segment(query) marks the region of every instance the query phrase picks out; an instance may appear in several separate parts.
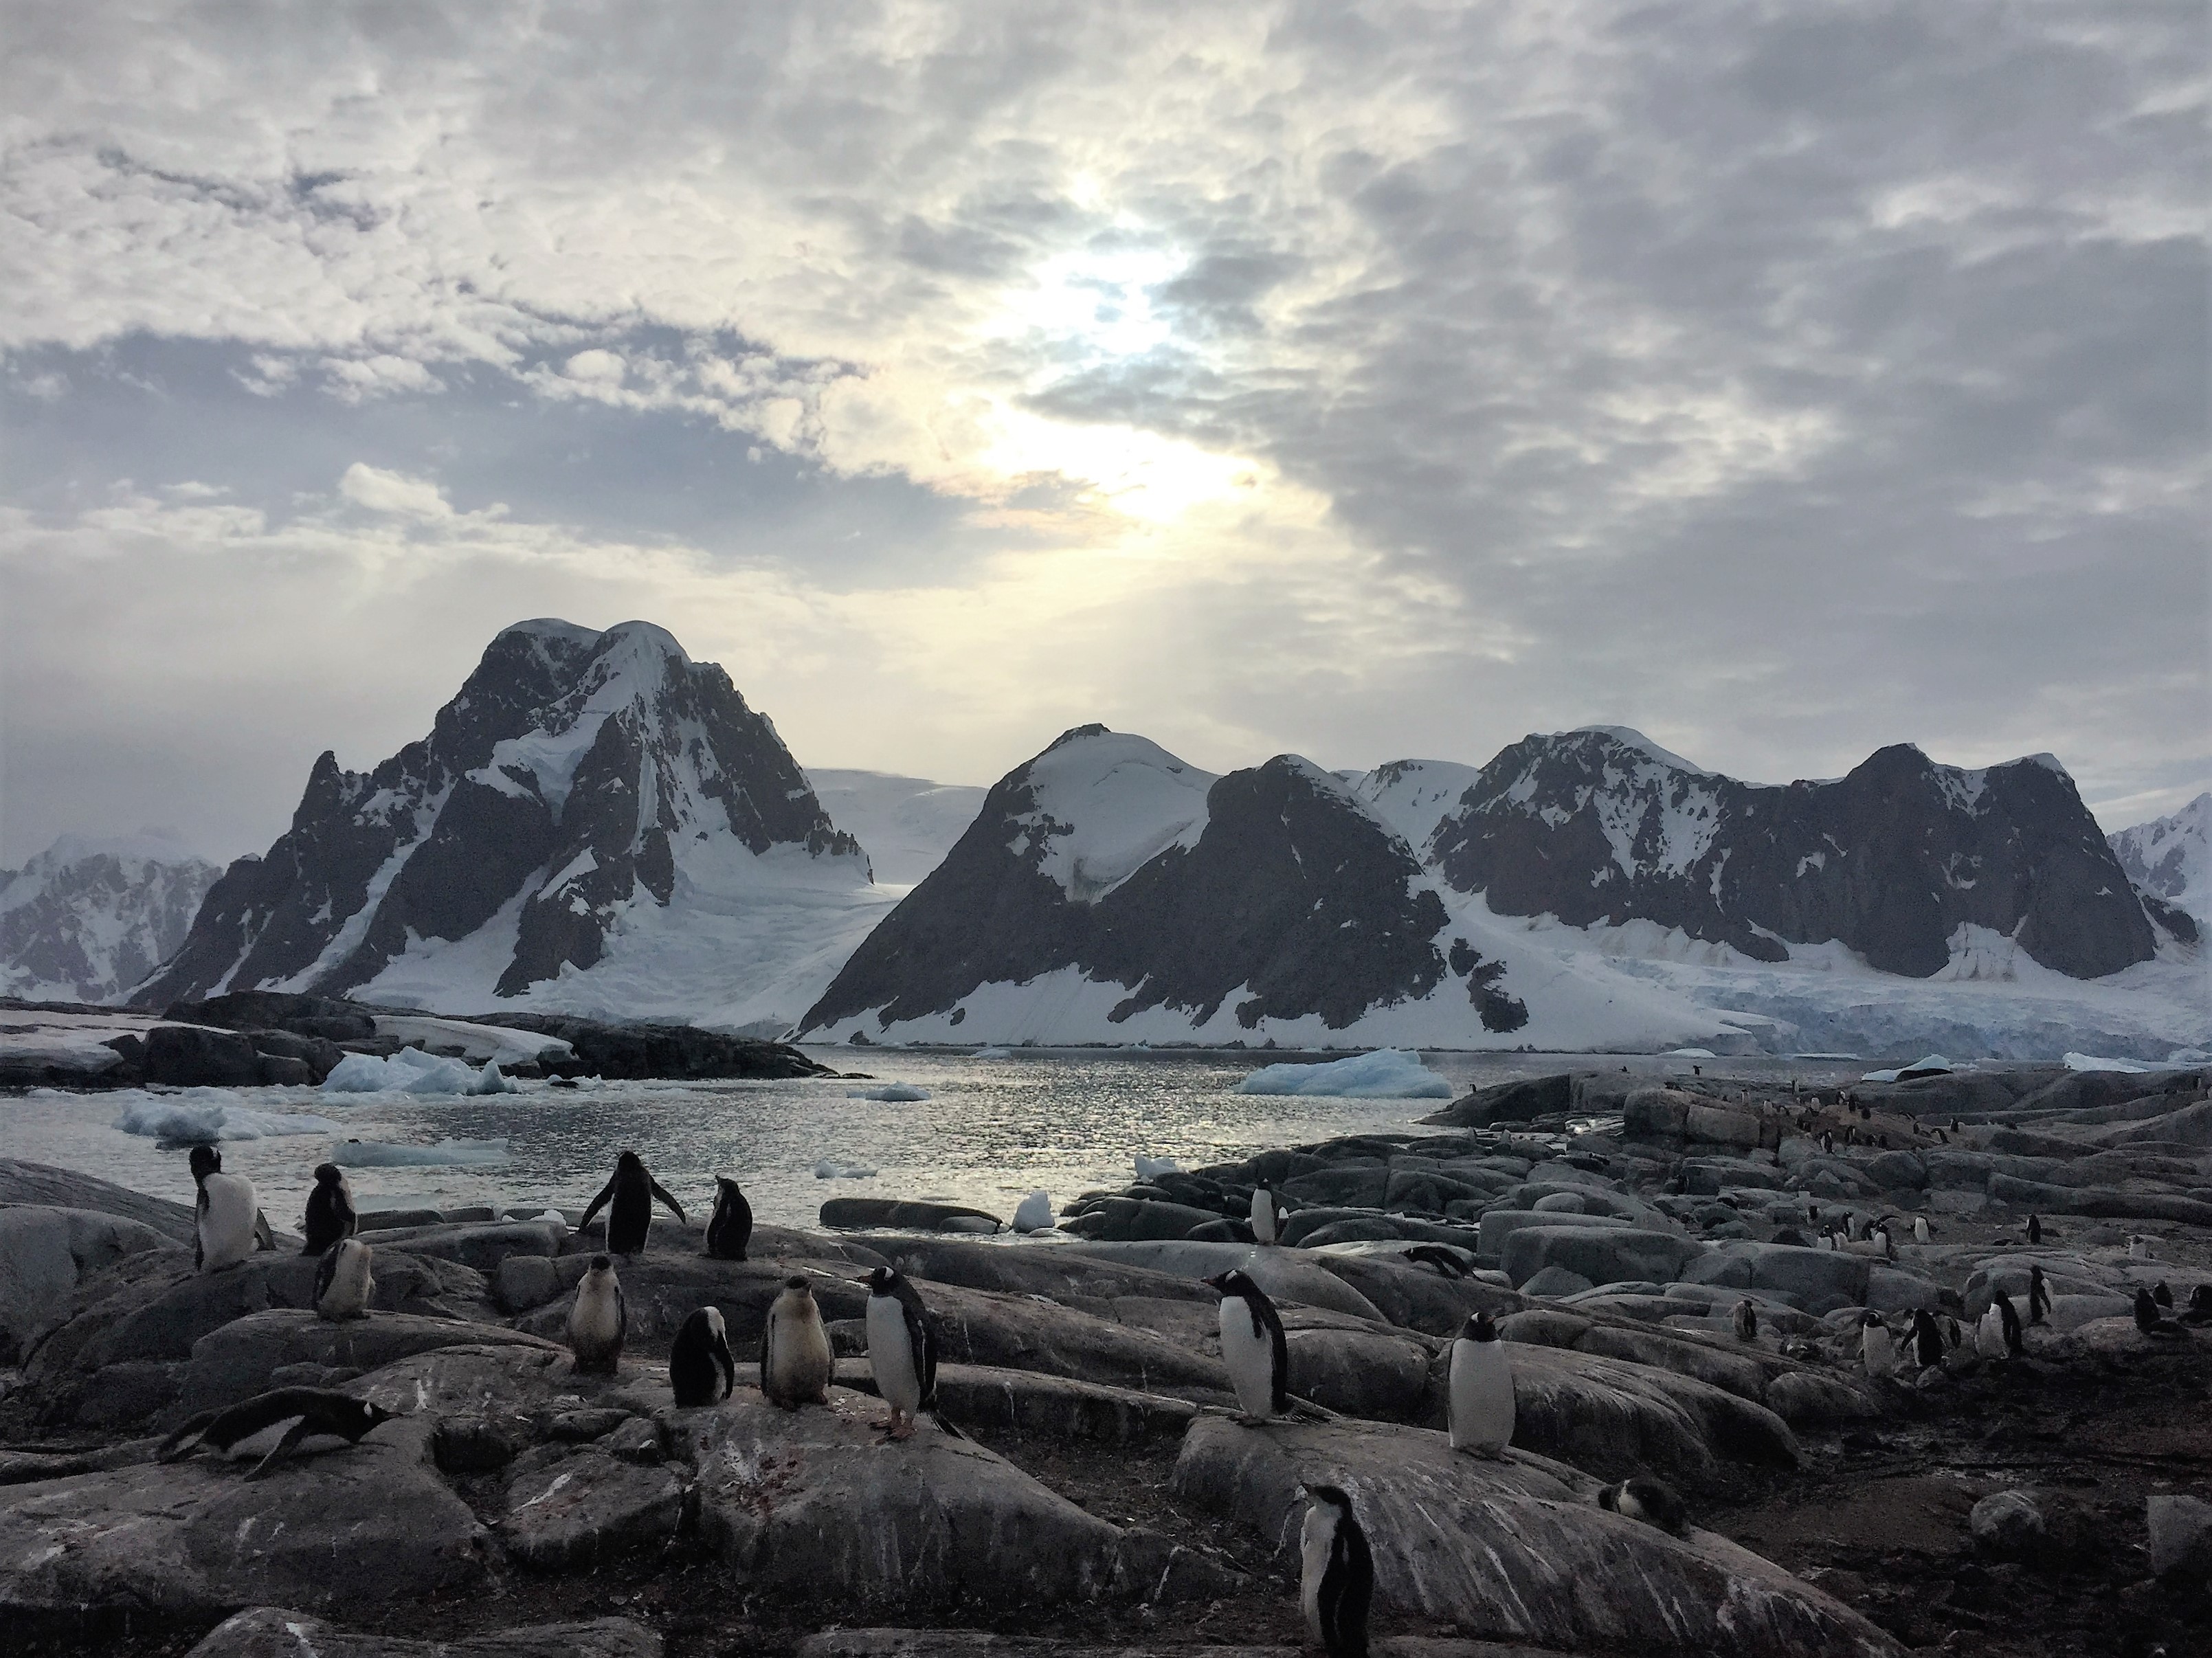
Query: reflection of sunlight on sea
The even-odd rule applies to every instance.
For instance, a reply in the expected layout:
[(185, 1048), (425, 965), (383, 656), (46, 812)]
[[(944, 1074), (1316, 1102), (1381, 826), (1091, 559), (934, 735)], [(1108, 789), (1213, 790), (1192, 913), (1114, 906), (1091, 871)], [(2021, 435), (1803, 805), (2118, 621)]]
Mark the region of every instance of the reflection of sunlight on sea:
[[(1187, 1168), (1368, 1129), (1407, 1128), (1446, 1102), (1236, 1095), (1233, 1084), (1273, 1054), (1036, 1050), (988, 1060), (944, 1053), (812, 1049), (826, 1063), (927, 1090), (926, 1102), (854, 1099), (846, 1078), (723, 1083), (635, 1083), (570, 1090), (531, 1083), (515, 1096), (425, 1098), (324, 1094), (307, 1089), (240, 1090), (240, 1102), (262, 1111), (320, 1114), (339, 1123), (341, 1138), (396, 1144), (506, 1139), (507, 1160), (486, 1166), (363, 1167), (349, 1175), (365, 1206), (399, 1202), (583, 1206), (602, 1184), (617, 1149), (635, 1148), (696, 1220), (705, 1218), (718, 1173), (738, 1177), (762, 1220), (811, 1225), (824, 1198), (848, 1193), (945, 1199), (1007, 1216), (1024, 1193), (1042, 1187), (1060, 1205), (1085, 1190), (1128, 1184), (1135, 1153), (1175, 1157)], [(76, 1169), (141, 1191), (188, 1201), (192, 1187), (182, 1151), (112, 1128), (118, 1109), (112, 1096), (46, 1092), (0, 1102), (0, 1154)], [(273, 1224), (295, 1228), (314, 1165), (331, 1156), (332, 1135), (316, 1133), (225, 1143), (225, 1166), (254, 1179)], [(1452, 1054), (1426, 1057), (1456, 1088), (1574, 1067), (1628, 1066), (1656, 1075), (1688, 1069), (1679, 1059)], [(1862, 1069), (1753, 1060), (1724, 1061), (1730, 1072), (1790, 1071), (1810, 1079)], [(875, 1168), (874, 1178), (818, 1180), (812, 1171), (824, 1158)]]

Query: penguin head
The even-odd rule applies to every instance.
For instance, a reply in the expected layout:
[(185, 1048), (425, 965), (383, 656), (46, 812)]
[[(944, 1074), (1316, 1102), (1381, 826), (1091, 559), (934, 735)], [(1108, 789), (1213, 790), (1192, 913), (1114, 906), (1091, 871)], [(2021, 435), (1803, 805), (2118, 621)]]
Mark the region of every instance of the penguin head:
[(641, 1160), (634, 1150), (623, 1149), (618, 1153), (617, 1167), (619, 1173), (641, 1172), (643, 1168)]
[(743, 1195), (738, 1181), (732, 1178), (725, 1176), (716, 1176), (716, 1181), (719, 1195), (726, 1198), (736, 1198)]
[(1480, 1342), (1493, 1342), (1499, 1339), (1495, 1322), (1487, 1312), (1479, 1311), (1467, 1318), (1460, 1335), (1461, 1339)]
[(313, 1172), (318, 1186), (333, 1186), (343, 1179), (343, 1170), (335, 1163), (325, 1163), (317, 1166)]
[(896, 1270), (887, 1266), (879, 1266), (873, 1269), (866, 1282), (872, 1293), (878, 1296), (893, 1296), (901, 1279)]
[(1352, 1514), (1352, 1502), (1348, 1494), (1339, 1486), (1327, 1484), (1302, 1485), (1300, 1492), (1309, 1502), (1332, 1509), (1343, 1517), (1350, 1517)]
[(204, 1181), (207, 1175), (222, 1170), (222, 1158), (219, 1151), (213, 1145), (199, 1144), (191, 1148), (188, 1158), (190, 1169), (196, 1181)]
[(605, 1273), (611, 1271), (612, 1264), (611, 1257), (604, 1253), (593, 1256), (591, 1262), (589, 1271), (594, 1274)]
[(384, 1422), (395, 1419), (398, 1413), (379, 1406), (369, 1400), (355, 1401), (357, 1407), (352, 1413), (362, 1424), (361, 1431), (364, 1434)]
[(1231, 1269), (1202, 1280), (1225, 1297), (1232, 1297), (1248, 1298), (1261, 1293), (1255, 1283), (1242, 1269)]
[(784, 1286), (786, 1291), (811, 1298), (811, 1289), (810, 1280), (802, 1275), (793, 1275), (785, 1278)]

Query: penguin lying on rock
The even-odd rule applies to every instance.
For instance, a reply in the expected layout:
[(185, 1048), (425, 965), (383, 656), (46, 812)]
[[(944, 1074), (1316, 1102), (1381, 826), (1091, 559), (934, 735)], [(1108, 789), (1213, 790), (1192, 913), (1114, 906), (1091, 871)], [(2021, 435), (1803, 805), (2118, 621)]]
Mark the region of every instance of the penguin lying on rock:
[(280, 1460), (311, 1436), (333, 1436), (356, 1445), (366, 1434), (396, 1414), (374, 1404), (334, 1390), (312, 1388), (287, 1388), (265, 1393), (232, 1406), (197, 1415), (175, 1430), (155, 1451), (155, 1461), (165, 1463), (180, 1461), (204, 1444), (225, 1451), (268, 1429), (288, 1421), (291, 1425), (246, 1477), (258, 1480)]
[(1687, 1521), (1686, 1509), (1679, 1495), (1662, 1480), (1648, 1476), (1637, 1476), (1602, 1488), (1596, 1497), (1599, 1508), (1643, 1521), (1670, 1533), (1680, 1533)]
[(1432, 1266), (1447, 1279), (1458, 1280), (1468, 1277), (1470, 1269), (1468, 1260), (1458, 1252), (1443, 1245), (1432, 1243), (1421, 1243), (1403, 1251), (1404, 1260)]
[(2135, 1321), (2139, 1331), (2147, 1337), (2165, 1339), (2186, 1339), (2187, 1331), (2180, 1322), (2162, 1316), (2159, 1305), (2149, 1291), (2139, 1287), (2135, 1293), (2133, 1308)]

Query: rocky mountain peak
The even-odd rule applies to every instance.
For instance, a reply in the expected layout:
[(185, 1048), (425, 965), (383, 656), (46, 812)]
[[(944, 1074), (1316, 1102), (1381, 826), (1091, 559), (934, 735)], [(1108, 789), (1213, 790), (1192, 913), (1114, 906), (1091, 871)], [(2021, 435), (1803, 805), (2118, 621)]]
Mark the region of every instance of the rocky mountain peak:
[(222, 871), (173, 839), (152, 833), (111, 840), (64, 835), (17, 871), (0, 871), (0, 993), (30, 999), (105, 1003), (118, 999), (183, 943), (199, 905)]

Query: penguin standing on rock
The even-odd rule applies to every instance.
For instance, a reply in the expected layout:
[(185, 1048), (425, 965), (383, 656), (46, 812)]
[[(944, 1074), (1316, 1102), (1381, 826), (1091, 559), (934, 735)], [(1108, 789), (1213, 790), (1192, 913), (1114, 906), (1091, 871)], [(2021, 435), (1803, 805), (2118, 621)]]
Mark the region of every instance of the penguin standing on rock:
[(1492, 1458), (1500, 1457), (1511, 1441), (1516, 1426), (1516, 1402), (1510, 1357), (1489, 1314), (1479, 1312), (1469, 1317), (1451, 1347), (1448, 1369), (1448, 1423), (1451, 1448)]
[(2212, 1284), (2200, 1284), (2191, 1291), (2188, 1309), (2179, 1315), (2179, 1322), (2194, 1325), (2212, 1322)]
[(1942, 1363), (1945, 1351), (1943, 1335), (1934, 1317), (1924, 1309), (1915, 1309), (1912, 1318), (1911, 1339), (1916, 1363), (1923, 1369)]
[(946, 1433), (963, 1437), (939, 1412), (937, 1397), (938, 1350), (933, 1324), (916, 1291), (905, 1277), (889, 1266), (878, 1266), (866, 1282), (870, 1290), (865, 1320), (870, 1368), (890, 1415), (884, 1425), (892, 1440), (911, 1438), (920, 1413), (927, 1412)]
[(1309, 1505), (1301, 1529), (1301, 1603), (1309, 1635), (1329, 1658), (1365, 1658), (1369, 1651), (1367, 1624), (1373, 1595), (1374, 1573), (1371, 1552), (1346, 1492), (1337, 1486), (1323, 1485), (1304, 1487)]
[(2153, 1300), (2162, 1309), (2169, 1311), (2172, 1309), (2175, 1304), (2173, 1294), (2168, 1284), (2161, 1279), (2152, 1287)]
[(1288, 1408), (1286, 1335), (1277, 1309), (1259, 1286), (1243, 1270), (1232, 1270), (1204, 1280), (1222, 1294), (1218, 1317), (1223, 1359), (1246, 1420), (1256, 1423), (1281, 1415)]
[(609, 1206), (605, 1245), (611, 1253), (626, 1255), (638, 1254), (646, 1245), (650, 1226), (652, 1201), (658, 1199), (682, 1221), (687, 1220), (681, 1206), (655, 1181), (635, 1151), (625, 1149), (619, 1153), (616, 1169), (609, 1181), (586, 1209), (576, 1230), (583, 1231), (603, 1206)]
[(2139, 1330), (2145, 1336), (2165, 1339), (2184, 1339), (2187, 1331), (2179, 1322), (2162, 1316), (2158, 1304), (2148, 1291), (2138, 1287), (2135, 1295), (2133, 1307), (2135, 1321)]
[(2002, 1316), (1994, 1298), (1975, 1327), (1975, 1351), (1984, 1359), (1995, 1359), (2004, 1357), (2007, 1352)]
[(327, 1321), (338, 1321), (368, 1318), (374, 1286), (371, 1247), (356, 1237), (342, 1237), (324, 1252), (314, 1281), (313, 1302), (319, 1316)]
[(1638, 1520), (1671, 1533), (1679, 1533), (1687, 1521), (1686, 1509), (1679, 1495), (1662, 1481), (1647, 1476), (1638, 1476), (1601, 1488), (1597, 1499), (1600, 1508), (1634, 1520)]
[(810, 1283), (805, 1277), (795, 1275), (785, 1279), (785, 1287), (770, 1306), (763, 1345), (761, 1391), (770, 1402), (792, 1412), (809, 1404), (827, 1405), (827, 1389), (834, 1372), (834, 1355)]
[(2024, 1330), (2017, 1312), (2008, 1296), (2002, 1290), (1995, 1295), (1994, 1304), (2000, 1312), (2006, 1356), (2012, 1358), (2025, 1357)]
[(626, 1334), (626, 1305), (611, 1258), (603, 1254), (594, 1256), (577, 1290), (567, 1323), (567, 1334), (576, 1374), (617, 1375)]
[(2042, 1241), (2043, 1230), (2039, 1216), (2032, 1212), (2028, 1218), (2027, 1230), (2027, 1241), (2031, 1246), (2039, 1246)]
[(1931, 1230), (1925, 1216), (1915, 1216), (1913, 1223), (1913, 1233), (1915, 1242), (1924, 1246), (1931, 1242)]
[(258, 1216), (254, 1185), (246, 1176), (223, 1173), (220, 1154), (212, 1145), (202, 1145), (192, 1148), (189, 1161), (198, 1188), (196, 1200), (197, 1271), (211, 1273), (240, 1264), (256, 1251)]
[(1738, 1300), (1732, 1311), (1731, 1321), (1735, 1336), (1741, 1341), (1747, 1343), (1756, 1341), (1758, 1334), (1758, 1318), (1755, 1304), (1747, 1298)]
[(2041, 1265), (2031, 1263), (2028, 1298), (2029, 1303), (2029, 1322), (2035, 1325), (2044, 1322), (2052, 1303)]
[(334, 1163), (324, 1163), (313, 1170), (316, 1184), (307, 1200), (303, 1229), (305, 1239), (302, 1254), (322, 1255), (342, 1239), (352, 1236), (357, 1229), (358, 1218), (350, 1186), (342, 1169)]
[(670, 1349), (669, 1372), (675, 1405), (682, 1409), (711, 1406), (729, 1396), (735, 1388), (735, 1368), (723, 1317), (718, 1308), (708, 1306), (694, 1309), (680, 1327)]
[(1898, 1342), (1879, 1314), (1869, 1310), (1862, 1321), (1862, 1361), (1864, 1370), (1871, 1378), (1893, 1378), (1897, 1369), (1899, 1353)]
[(1274, 1245), (1279, 1240), (1281, 1212), (1279, 1203), (1268, 1182), (1263, 1179), (1255, 1185), (1249, 1206), (1249, 1221), (1255, 1240), (1262, 1245)]
[(734, 1179), (718, 1176), (715, 1205), (705, 1232), (706, 1254), (712, 1258), (744, 1262), (754, 1224), (751, 1207)]

